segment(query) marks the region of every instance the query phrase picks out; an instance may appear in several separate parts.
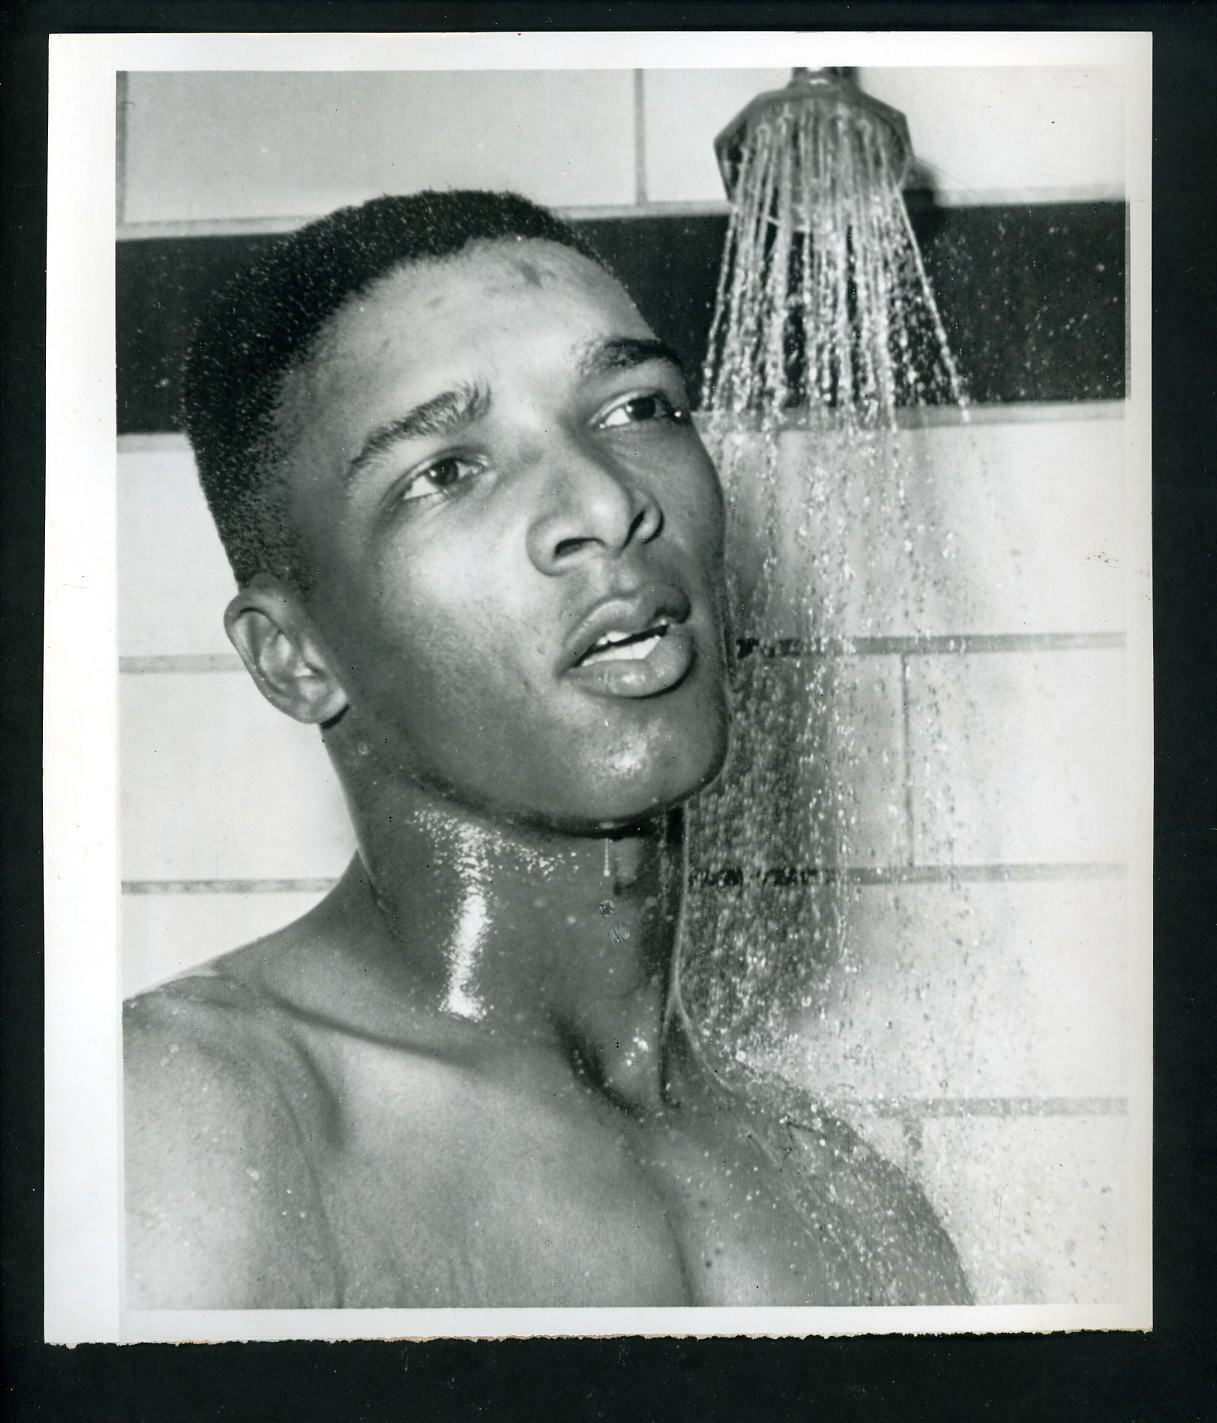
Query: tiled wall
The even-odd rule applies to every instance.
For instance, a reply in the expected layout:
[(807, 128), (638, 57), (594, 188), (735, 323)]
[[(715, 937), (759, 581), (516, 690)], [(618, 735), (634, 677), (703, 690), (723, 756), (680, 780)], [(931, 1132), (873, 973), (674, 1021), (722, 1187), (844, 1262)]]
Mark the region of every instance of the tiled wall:
[[(857, 769), (862, 818), (846, 873), (857, 883), (844, 959), (827, 969), (801, 1022), (806, 1080), (845, 1111), (878, 1146), (915, 1173), (946, 1215), (981, 1297), (993, 1302), (1112, 1299), (1124, 1285), (1129, 1012), (1124, 620), (1129, 578), (1122, 494), (1127, 436), (1121, 403), (987, 407), (969, 425), (942, 422), (900, 435), (894, 455), (910, 476), (913, 546), (906, 551), (885, 524), (892, 512), (847, 478), (841, 493), (852, 528), (848, 560), (858, 574), (838, 624), (856, 647), (846, 678), (864, 703), (856, 734), (868, 752)], [(848, 452), (788, 432), (778, 478), (779, 528), (794, 529), (803, 469), (848, 460)], [(764, 636), (780, 637), (803, 600), (793, 538)], [(768, 677), (787, 676), (779, 642)]]
[[(540, 202), (561, 207), (621, 206), (636, 203), (719, 202), (723, 196), (712, 147), (714, 137), (756, 93), (781, 86), (790, 78), (786, 70), (644, 70), (368, 73), (164, 73), (128, 75), (123, 98), (125, 169), (121, 209), (127, 223), (308, 217), (382, 191), (405, 191), (428, 186), (511, 186)], [(905, 112), (923, 179), (946, 201), (978, 202), (1013, 193), (1026, 201), (1058, 201), (1062, 194), (1119, 195), (1124, 187), (1123, 71), (1098, 68), (959, 68), (948, 69), (862, 68), (857, 77), (869, 93)]]
[(634, 200), (633, 79), (629, 71), (482, 73), (241, 74), (133, 74), (128, 78), (125, 221), (311, 216), (383, 191), (405, 191), (432, 186), (513, 187), (551, 205), (627, 204)]
[[(809, 1078), (827, 1095), (851, 1100), (876, 1143), (911, 1169), (946, 1215), (983, 1301), (1114, 1301), (1124, 1288), (1126, 1090), (1125, 930), (1122, 652), (1127, 566), (1123, 525), (1124, 430), (1119, 403), (984, 408), (969, 428), (944, 422), (907, 437), (912, 462), (932, 471), (943, 500), (937, 523), (957, 533), (949, 586), (927, 609), (929, 642), (895, 616), (861, 645), (869, 720), (890, 742), (891, 774), (912, 793), (895, 801), (876, 777), (853, 973), (829, 975), (804, 1023)], [(709, 141), (744, 101), (786, 76), (761, 70), (576, 74), (128, 75), (124, 94), (126, 222), (219, 225), (302, 216), (378, 191), (430, 184), (510, 186), (566, 208), (720, 200)], [(231, 583), (179, 435), (127, 436), (119, 451), (124, 987), (131, 992), (293, 918), (322, 893), (352, 848), (340, 795), (315, 735), (270, 711), (239, 668), (220, 626)], [(863, 73), (865, 87), (907, 111), (916, 145), (949, 200), (1020, 191), (1027, 202), (1121, 187), (1120, 85), (1105, 71), (890, 71)], [(953, 786), (952, 847), (933, 785)], [(858, 522), (860, 547), (882, 549), (884, 532)], [(898, 574), (878, 565), (890, 594)]]

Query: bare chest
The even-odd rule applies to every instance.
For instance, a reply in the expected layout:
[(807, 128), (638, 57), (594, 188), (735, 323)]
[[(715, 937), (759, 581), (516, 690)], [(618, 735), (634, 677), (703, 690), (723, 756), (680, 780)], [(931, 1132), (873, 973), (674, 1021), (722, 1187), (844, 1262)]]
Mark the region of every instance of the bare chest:
[(344, 1130), (319, 1158), (318, 1176), (339, 1261), (345, 1305), (359, 1307), (540, 1307), (810, 1304), (828, 1302), (851, 1271), (851, 1226), (824, 1191), (817, 1210), (789, 1159), (766, 1149), (731, 1117), (668, 1118), (640, 1126), (615, 1111), (492, 1091), (465, 1090), (465, 1084), (438, 1095), (432, 1108), (402, 1110), (386, 1097), (348, 1112)]

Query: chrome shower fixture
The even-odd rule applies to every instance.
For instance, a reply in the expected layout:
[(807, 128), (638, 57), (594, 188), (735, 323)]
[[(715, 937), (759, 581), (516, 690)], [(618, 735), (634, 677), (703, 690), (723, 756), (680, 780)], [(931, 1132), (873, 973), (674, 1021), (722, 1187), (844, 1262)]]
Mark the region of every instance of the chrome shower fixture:
[[(911, 165), (912, 151), (907, 121), (901, 112), (865, 94), (846, 70), (796, 67), (786, 87), (760, 94), (739, 112), (716, 138), (714, 146), (728, 197), (734, 201), (744, 148), (768, 137), (772, 140), (794, 132), (812, 112), (825, 123), (842, 131), (848, 126), (869, 128), (879, 144), (897, 184), (902, 184)], [(811, 155), (802, 160), (807, 169), (803, 177), (814, 183), (820, 179)]]

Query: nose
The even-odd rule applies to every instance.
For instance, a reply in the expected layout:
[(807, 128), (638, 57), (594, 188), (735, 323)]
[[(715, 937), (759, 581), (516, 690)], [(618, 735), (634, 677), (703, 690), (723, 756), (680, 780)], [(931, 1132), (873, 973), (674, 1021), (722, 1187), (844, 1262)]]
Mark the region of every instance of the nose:
[(535, 567), (550, 577), (599, 552), (619, 553), (632, 544), (651, 541), (663, 528), (663, 512), (657, 499), (644, 484), (630, 477), (629, 473), (585, 450), (567, 449), (547, 480), (539, 511), (530, 525), (527, 538), (528, 552)]

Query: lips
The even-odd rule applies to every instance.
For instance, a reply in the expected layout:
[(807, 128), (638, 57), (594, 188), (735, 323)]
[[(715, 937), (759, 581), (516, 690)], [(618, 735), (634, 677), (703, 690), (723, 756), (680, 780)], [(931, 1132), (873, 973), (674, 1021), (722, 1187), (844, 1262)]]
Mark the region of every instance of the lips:
[(674, 586), (652, 585), (627, 594), (610, 597), (595, 606), (581, 621), (569, 642), (563, 668), (564, 674), (596, 694), (637, 698), (655, 695), (679, 685), (692, 667), (697, 651), (692, 631), (683, 625), (691, 612), (688, 596)]

